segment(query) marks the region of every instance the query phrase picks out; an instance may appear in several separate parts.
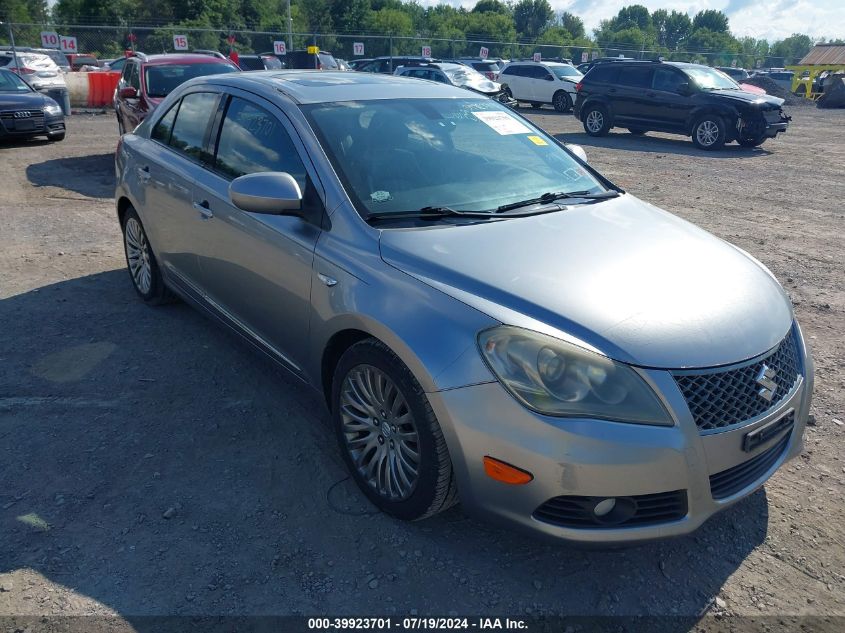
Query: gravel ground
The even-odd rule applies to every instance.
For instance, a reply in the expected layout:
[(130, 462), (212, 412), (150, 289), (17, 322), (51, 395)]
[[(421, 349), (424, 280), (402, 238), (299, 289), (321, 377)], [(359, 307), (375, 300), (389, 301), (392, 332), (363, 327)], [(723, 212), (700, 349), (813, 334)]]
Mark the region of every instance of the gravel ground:
[(320, 399), (193, 310), (181, 304), (153, 310), (138, 302), (126, 274), (112, 199), (116, 126), (112, 116), (73, 116), (65, 143), (0, 145), (0, 515), (0, 615), (113, 614), (119, 623), (146, 615), (356, 614), (360, 615), (539, 614), (707, 616), (696, 625), (681, 619), (673, 629), (719, 629), (719, 616), (845, 615), (845, 504), (845, 406), (845, 247), (845, 112), (799, 108), (787, 134), (755, 151), (732, 146), (716, 153), (701, 153), (686, 139), (654, 134), (636, 138), (620, 131), (600, 140), (587, 137), (573, 118), (545, 110), (526, 110), (535, 121), (564, 141), (583, 144), (593, 165), (635, 195), (679, 214), (748, 251), (767, 265), (788, 289), (814, 352), (817, 370), (813, 425), (807, 429), (807, 452), (780, 470), (765, 487), (688, 537), (616, 551), (593, 551), (539, 542), (471, 520), (458, 508), (422, 523), (405, 524), (374, 512), (346, 477)]

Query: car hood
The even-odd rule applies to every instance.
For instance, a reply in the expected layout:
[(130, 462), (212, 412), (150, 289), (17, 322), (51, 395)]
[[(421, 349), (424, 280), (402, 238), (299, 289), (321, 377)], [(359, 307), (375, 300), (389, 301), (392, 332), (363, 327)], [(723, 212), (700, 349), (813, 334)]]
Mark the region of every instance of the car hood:
[(769, 271), (743, 251), (664, 211), (628, 195), (598, 203), (574, 205), (559, 212), (499, 221), (418, 229), (382, 230), (380, 244), (383, 261), (506, 324), (529, 328), (573, 340), (623, 362), (654, 368), (712, 367), (745, 360), (773, 348), (790, 329), (793, 317), (790, 301)]
[(0, 110), (14, 109), (19, 108), (43, 108), (47, 101), (43, 94), (30, 92), (18, 94), (4, 92), (0, 92)]
[(764, 107), (779, 107), (783, 105), (784, 99), (765, 94), (758, 94), (743, 90), (719, 90), (721, 91), (705, 93), (711, 95), (717, 95), (721, 98), (726, 98), (730, 100), (741, 102), (750, 105), (756, 105)]

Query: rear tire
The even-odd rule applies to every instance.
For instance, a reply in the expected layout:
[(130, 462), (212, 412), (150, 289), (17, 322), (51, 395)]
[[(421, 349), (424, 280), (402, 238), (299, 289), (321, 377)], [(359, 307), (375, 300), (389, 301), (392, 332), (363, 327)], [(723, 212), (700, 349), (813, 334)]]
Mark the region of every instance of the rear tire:
[(588, 135), (596, 137), (605, 136), (609, 131), (611, 127), (608, 111), (603, 106), (597, 105), (592, 105), (583, 110), (583, 124), (585, 131)]
[(756, 147), (761, 145), (765, 142), (766, 138), (764, 137), (760, 137), (756, 138), (748, 138), (740, 139), (736, 142), (743, 147), (750, 148)]
[(554, 94), (552, 104), (556, 111), (561, 112), (568, 112), (572, 107), (572, 103), (571, 98), (565, 90), (560, 90)]
[(156, 259), (140, 219), (134, 208), (130, 206), (125, 213), (122, 226), (124, 249), (127, 265), (134, 288), (143, 301), (151, 305), (160, 305), (171, 302), (175, 297), (165, 285)]
[(457, 502), (457, 492), (450, 458), (442, 431), (424, 391), (406, 365), (384, 344), (374, 339), (366, 339), (350, 347), (342, 356), (334, 372), (331, 398), (333, 422), (343, 458), (354, 480), (369, 500), (381, 510), (404, 520), (419, 520), (441, 512)]
[(724, 146), (726, 137), (726, 127), (724, 122), (719, 116), (711, 114), (705, 114), (698, 118), (692, 127), (691, 134), (693, 143), (700, 149), (711, 151), (719, 149)]

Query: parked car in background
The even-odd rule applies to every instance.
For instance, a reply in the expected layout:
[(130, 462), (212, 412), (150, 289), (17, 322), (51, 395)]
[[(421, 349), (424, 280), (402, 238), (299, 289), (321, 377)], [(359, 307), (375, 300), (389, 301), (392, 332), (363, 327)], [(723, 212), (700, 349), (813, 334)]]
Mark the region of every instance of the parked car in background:
[(779, 70), (781, 71), (771, 71), (766, 76), (774, 81), (782, 88), (788, 92), (792, 92), (792, 86), (794, 75), (794, 71)]
[(174, 54), (148, 55), (137, 53), (127, 59), (115, 90), (113, 102), (120, 134), (133, 130), (167, 95), (184, 82), (195, 77), (240, 71), (238, 67), (228, 59), (202, 54)]
[(398, 67), (394, 73), (394, 75), (422, 79), (448, 84), (475, 92), (509, 105), (515, 105), (515, 101), (507, 96), (500, 84), (490, 80), (481, 73), (468, 66), (462, 64), (442, 62), (444, 63), (424, 63)]
[(726, 142), (736, 141), (742, 146), (753, 147), (786, 131), (790, 118), (782, 111), (783, 100), (769, 95), (758, 95), (745, 91), (726, 74), (706, 66), (677, 62), (632, 61), (595, 66), (578, 84), (578, 94), (575, 105), (575, 114), (583, 123), (585, 131), (592, 136), (603, 136), (613, 127), (627, 128), (632, 134), (640, 135), (648, 131), (659, 131), (689, 135), (697, 147), (708, 150), (721, 148)]
[(529, 102), (534, 107), (539, 107), (544, 104), (551, 104), (558, 112), (566, 112), (571, 109), (575, 99), (577, 82), (582, 78), (582, 74), (570, 64), (553, 62), (513, 61), (506, 64), (499, 73), (499, 80), (506, 93), (518, 102)]
[(739, 82), (750, 77), (749, 73), (746, 69), (742, 68), (726, 66), (721, 66), (719, 67), (714, 67), (718, 70), (724, 73), (736, 81)]
[(332, 53), (322, 50), (317, 53), (308, 53), (307, 50), (296, 50), (292, 51), (288, 51), (286, 55), (279, 55), (277, 56), (285, 68), (292, 69), (338, 70), (338, 65)]
[(66, 56), (72, 71), (77, 72), (83, 70), (84, 67), (89, 67), (92, 69), (98, 69), (100, 66), (98, 59), (94, 56), (90, 54), (67, 54)]
[(374, 60), (371, 58), (358, 58), (347, 61), (349, 69), (354, 71), (359, 70), (361, 66), (362, 66)]
[(226, 55), (219, 51), (211, 49), (195, 49), (191, 53), (202, 55), (206, 55), (218, 58), (219, 59), (224, 60), (228, 59)]
[(122, 72), (126, 62), (127, 58), (126, 56), (113, 59), (101, 60), (101, 70), (109, 72)]
[(459, 64), (464, 64), (483, 74), (491, 81), (497, 81), (499, 72), (504, 64), (501, 64), (496, 60), (476, 58), (460, 58), (456, 60)]
[(239, 54), (237, 63), (240, 68), (245, 71), (262, 70), (275, 70), (283, 68), (283, 66), (279, 59), (272, 53), (263, 53), (261, 54)]
[[(287, 71), (283, 82), (272, 73), (216, 75), (182, 84), (134, 133), (122, 136), (116, 151), (116, 209), (130, 280), (139, 299), (150, 305), (163, 304), (175, 294), (204, 311), (308, 385), (325, 401), (341, 455), (353, 480), (378, 509), (405, 520), (425, 519), (460, 501), (469, 514), (561, 540), (618, 544), (685, 535), (761, 487), (784, 463), (802, 454), (813, 389), (813, 362), (787, 294), (765, 266), (733, 245), (620, 189), (550, 134), (490, 99), (447, 85), (392, 76)], [(272, 437), (290, 440), (300, 423), (280, 409)], [(291, 507), (311, 501), (284, 490)], [(143, 375), (155, 379), (157, 367), (151, 362)]]
[(352, 69), (351, 68), (348, 61), (343, 59), (337, 58), (336, 57), (336, 61), (338, 65), (338, 70), (346, 71), (350, 71)]
[[(45, 55), (51, 58), (60, 70), (64, 73), (71, 72), (70, 66), (66, 57), (61, 51), (54, 49), (24, 47), (16, 46), (15, 50), (20, 53), (35, 53)], [(0, 46), (0, 53), (7, 53), (11, 54), (12, 50), (10, 46)]]
[(578, 64), (576, 67), (579, 72), (585, 74), (595, 66), (599, 64), (619, 62), (622, 61), (634, 61), (633, 58), (628, 58), (620, 55), (616, 57), (600, 57), (585, 63)]
[(65, 137), (65, 122), (61, 107), (55, 100), (35, 90), (15, 73), (4, 68), (0, 68), (0, 140), (9, 139), (20, 139), (44, 136), (51, 141), (62, 141)]
[(51, 57), (45, 54), (30, 52), (18, 52), (16, 61), (12, 51), (0, 51), (0, 66), (16, 73), (23, 77), (30, 86), (40, 92), (46, 92), (66, 89), (64, 74)]
[(440, 63), (442, 60), (435, 58), (416, 56), (395, 56), (391, 57), (385, 56), (372, 59), (366, 63), (357, 65), (355, 70), (359, 72), (363, 72), (383, 74), (393, 74), (396, 68), (413, 64), (428, 63)]

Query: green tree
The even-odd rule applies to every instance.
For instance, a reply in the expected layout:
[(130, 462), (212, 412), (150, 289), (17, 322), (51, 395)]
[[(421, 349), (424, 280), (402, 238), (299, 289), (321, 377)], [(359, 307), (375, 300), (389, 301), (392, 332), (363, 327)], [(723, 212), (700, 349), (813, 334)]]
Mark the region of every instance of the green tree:
[(622, 8), (612, 20), (613, 30), (618, 31), (635, 27), (642, 31), (648, 31), (652, 26), (651, 17), (647, 8), (641, 5), (631, 5)]
[(585, 27), (582, 19), (569, 12), (565, 11), (558, 16), (558, 24), (562, 27), (567, 30), (570, 35), (573, 39), (582, 38), (585, 36)]
[(519, 36), (532, 39), (532, 40), (538, 37), (554, 18), (554, 13), (548, 0), (520, 0), (513, 6), (515, 29)]
[(479, 0), (473, 8), (472, 13), (494, 13), (509, 16), (511, 15), (511, 10), (509, 6), (499, 0)]
[(694, 16), (692, 23), (693, 30), (706, 29), (715, 33), (729, 33), (729, 21), (727, 15), (722, 12), (717, 10), (709, 9), (710, 10), (701, 11)]
[[(775, 58), (776, 65), (786, 65), (797, 64), (809, 52), (813, 45), (811, 38), (802, 34), (794, 34), (783, 40), (775, 42), (770, 49), (770, 55)], [(778, 59), (782, 60), (778, 64)]]
[(675, 11), (657, 10), (652, 15), (652, 20), (656, 35), (657, 43), (661, 46), (670, 50), (674, 50), (684, 45), (692, 32), (692, 22), (686, 13)]
[(333, 0), (331, 8), (334, 18), (333, 20), (335, 28), (341, 32), (355, 32), (363, 30), (365, 27), (371, 11), (371, 5), (370, 0)]

